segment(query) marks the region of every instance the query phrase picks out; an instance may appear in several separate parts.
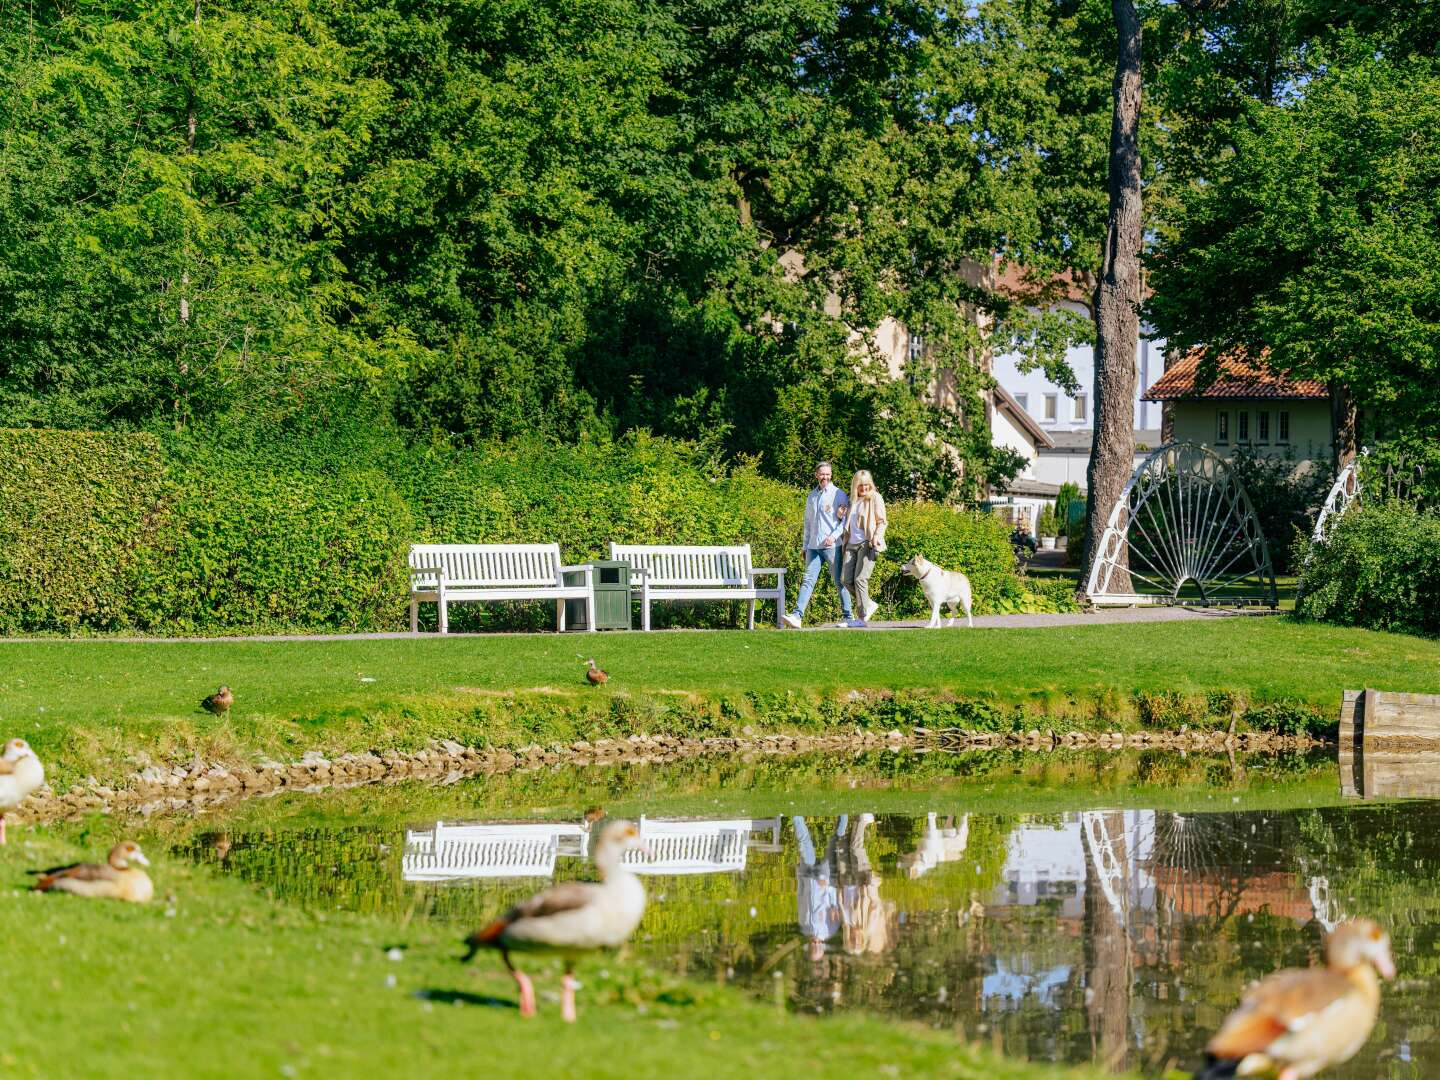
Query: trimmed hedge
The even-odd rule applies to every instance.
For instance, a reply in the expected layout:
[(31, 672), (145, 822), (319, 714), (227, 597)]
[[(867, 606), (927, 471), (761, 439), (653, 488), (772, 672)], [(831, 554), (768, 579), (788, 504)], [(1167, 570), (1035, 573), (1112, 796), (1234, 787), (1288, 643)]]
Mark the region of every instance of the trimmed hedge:
[(1303, 617), (1367, 628), (1433, 635), (1440, 634), (1440, 515), (1395, 503), (1352, 508), (1336, 521), (1323, 544), (1301, 545), (1299, 561), (1305, 566), (1296, 612)]
[[(687, 444), (637, 435), (614, 444), (489, 446), (467, 451), (412, 451), (391, 445), (357, 446), (278, 441), (270, 446), (225, 450), (194, 439), (25, 431), (0, 437), (0, 520), (8, 530), (0, 579), (0, 625), (7, 631), (129, 630), (188, 634), (270, 630), (335, 631), (397, 630), (406, 627), (406, 549), (411, 542), (558, 542), (568, 563), (604, 556), (610, 540), (678, 544), (750, 542), (756, 566), (785, 566), (791, 601), (800, 587), (803, 490), (760, 477), (752, 467), (723, 468)], [(1005, 525), (993, 516), (924, 504), (892, 503), (888, 546), (871, 582), (885, 618), (928, 615), (919, 584), (899, 574), (900, 564), (915, 552), (971, 576), (977, 612), (1063, 609), (1069, 598), (1027, 585), (1016, 573)], [(552, 627), (553, 603), (461, 604), (451, 608), (455, 630)], [(740, 617), (739, 604), (658, 604), (657, 624), (724, 626)], [(812, 621), (839, 618), (834, 588), (821, 588), (808, 614)], [(433, 606), (421, 615), (433, 625)]]
[(135, 552), (148, 540), (163, 516), (169, 489), (162, 446), (151, 436), (81, 432), (0, 430), (0, 633), (42, 630), (118, 629), (129, 624), (136, 563)]

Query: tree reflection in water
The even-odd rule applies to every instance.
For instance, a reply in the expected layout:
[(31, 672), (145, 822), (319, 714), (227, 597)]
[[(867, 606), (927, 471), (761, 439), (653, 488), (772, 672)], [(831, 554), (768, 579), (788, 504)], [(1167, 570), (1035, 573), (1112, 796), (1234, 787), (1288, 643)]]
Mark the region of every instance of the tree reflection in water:
[[(861, 1009), (924, 1021), (1038, 1060), (1090, 1062), (1154, 1074), (1195, 1063), (1205, 1039), (1252, 980), (1279, 966), (1317, 961), (1325, 922), (1352, 915), (1376, 916), (1391, 929), (1402, 980), (1387, 990), (1377, 1035), (1354, 1061), (1332, 1075), (1348, 1077), (1440, 1075), (1440, 1054), (1429, 1034), (1437, 1004), (1440, 897), (1432, 878), (1440, 855), (1440, 803), (1371, 804), (1224, 813), (1141, 809), (1013, 814), (958, 813), (943, 805), (922, 816), (870, 813), (859, 800), (851, 814), (793, 816), (777, 823), (778, 834), (752, 832), (742, 869), (655, 875), (638, 952), (648, 960), (688, 974), (731, 981), (770, 997), (778, 980), (793, 1008), (809, 1011)], [(283, 900), (313, 908), (397, 912), (439, 924), (467, 926), (535, 889), (535, 880), (460, 879), (452, 883), (405, 882), (401, 870), (404, 834), (356, 827), (194, 832), (179, 845), (189, 857), (262, 884)], [(557, 880), (589, 875), (586, 859), (562, 851), (553, 868)]]

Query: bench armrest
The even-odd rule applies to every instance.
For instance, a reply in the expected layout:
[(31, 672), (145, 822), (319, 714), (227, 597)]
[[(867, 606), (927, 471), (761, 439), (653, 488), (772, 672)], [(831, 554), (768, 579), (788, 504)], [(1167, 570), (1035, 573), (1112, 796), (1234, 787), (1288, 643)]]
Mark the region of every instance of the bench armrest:
[(433, 567), (413, 567), (409, 569), (409, 580), (413, 589), (416, 577), (427, 576), (434, 577), (439, 587), (443, 588), (446, 583), (446, 572), (444, 566), (435, 566)]
[(751, 568), (750, 573), (751, 577), (763, 575), (782, 575), (787, 572), (785, 568)]
[(593, 589), (594, 575), (594, 567), (589, 564), (581, 564), (577, 565), (563, 565), (556, 568), (555, 585), (560, 588), (565, 588), (565, 575), (579, 573), (584, 575), (582, 587)]

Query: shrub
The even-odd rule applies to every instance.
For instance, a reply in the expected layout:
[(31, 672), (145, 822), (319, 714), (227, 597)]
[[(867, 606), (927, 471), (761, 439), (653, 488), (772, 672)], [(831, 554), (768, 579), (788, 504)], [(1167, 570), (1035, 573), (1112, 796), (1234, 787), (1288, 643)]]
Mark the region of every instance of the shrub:
[(1296, 611), (1302, 617), (1361, 627), (1427, 634), (1440, 634), (1440, 514), (1419, 511), (1410, 506), (1392, 503), (1351, 509), (1336, 521), (1324, 543), (1296, 545), (1302, 559), (1307, 559)]
[(1068, 481), (1060, 485), (1054, 504), (1056, 519), (1061, 529), (1064, 529), (1069, 519), (1069, 508), (1071, 501), (1082, 500), (1079, 485), (1073, 482)]
[(0, 431), (0, 630), (7, 633), (117, 628), (125, 623), (134, 584), (135, 553), (162, 517), (169, 483), (160, 444), (151, 436), (39, 430)]
[(1243, 446), (1238, 447), (1228, 466), (1250, 498), (1269, 550), (1274, 570), (1277, 574), (1289, 572), (1294, 566), (1291, 557), (1296, 538), (1310, 533), (1315, 516), (1324, 502), (1331, 483), (1330, 475), (1322, 468), (1315, 466), (1296, 471), (1294, 459), (1262, 456)]
[(1040, 513), (1036, 531), (1040, 537), (1056, 537), (1060, 532), (1056, 513), (1052, 506), (1047, 505)]
[(408, 584), (404, 555), (417, 530), (409, 509), (386, 475), (372, 468), (320, 472), (233, 452), (190, 448), (170, 466), (177, 491), (166, 522), (138, 552), (134, 594), (125, 622), (147, 632), (182, 633), (273, 629), (389, 630), (401, 627)]
[(1291, 736), (1305, 734), (1320, 736), (1334, 733), (1337, 727), (1337, 721), (1310, 704), (1288, 700), (1253, 705), (1244, 712), (1243, 719), (1247, 726), (1253, 730), (1274, 732)]
[(888, 505), (890, 523), (887, 533), (887, 550), (878, 561), (871, 582), (871, 594), (886, 607), (884, 618), (915, 618), (929, 615), (929, 608), (919, 582), (899, 570), (903, 563), (917, 553), (944, 569), (963, 571), (970, 580), (976, 614), (1006, 610), (1024, 597), (1024, 587), (1016, 573), (1014, 556), (1005, 522), (992, 514), (970, 511), (957, 511), (934, 504), (897, 503)]
[[(410, 542), (557, 542), (569, 563), (603, 557), (611, 540), (683, 544), (750, 543), (755, 565), (786, 567), (789, 598), (800, 588), (803, 490), (760, 477), (751, 462), (723, 468), (695, 445), (644, 436), (567, 446), (530, 442), (430, 451), (408, 449), (374, 436), (337, 433), (223, 447), (195, 438), (17, 432), (0, 445), (0, 510), (7, 539), (0, 574), (0, 626), (13, 630), (133, 629), (155, 633), (394, 630), (406, 626), (406, 552)], [(991, 516), (896, 500), (890, 504), (889, 546), (871, 582), (888, 618), (928, 615), (919, 585), (898, 570), (915, 551), (970, 576), (977, 611), (1053, 610), (1059, 600), (1017, 578), (1004, 524)], [(460, 604), (451, 609), (455, 630), (552, 627), (554, 603)], [(726, 625), (739, 618), (742, 605), (657, 604), (656, 624)], [(812, 617), (835, 618), (840, 611), (834, 589), (818, 591)]]

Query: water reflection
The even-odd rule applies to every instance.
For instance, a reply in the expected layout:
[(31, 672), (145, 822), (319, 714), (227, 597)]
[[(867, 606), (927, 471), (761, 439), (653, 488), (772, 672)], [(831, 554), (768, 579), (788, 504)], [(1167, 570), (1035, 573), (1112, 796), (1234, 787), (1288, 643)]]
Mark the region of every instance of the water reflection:
[[(825, 1012), (862, 1009), (922, 1020), (1032, 1059), (1139, 1069), (1151, 1075), (1197, 1062), (1201, 1046), (1250, 981), (1280, 966), (1318, 961), (1324, 928), (1353, 915), (1377, 916), (1392, 929), (1403, 980), (1387, 990), (1377, 1035), (1356, 1060), (1332, 1075), (1350, 1077), (1440, 1075), (1433, 1023), (1440, 938), (1440, 899), (1433, 872), (1440, 857), (1440, 804), (1388, 804), (1223, 813), (1140, 809), (1034, 813), (962, 813), (942, 805), (921, 814), (876, 814), (860, 801), (851, 813), (705, 819), (655, 815), (641, 819), (653, 855), (638, 864), (652, 900), (635, 947), (648, 960), (695, 977), (731, 981), (767, 997), (780, 993), (796, 1009)], [(188, 851), (305, 905), (397, 911), (466, 929), (540, 887), (539, 878), (588, 877), (588, 821), (431, 823), (389, 838), (366, 826), (197, 837)]]

